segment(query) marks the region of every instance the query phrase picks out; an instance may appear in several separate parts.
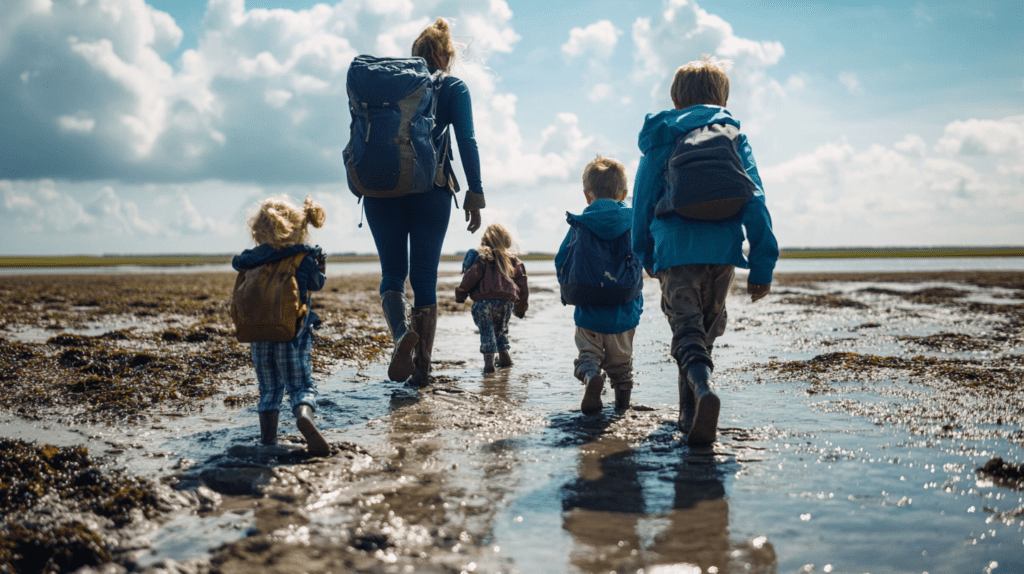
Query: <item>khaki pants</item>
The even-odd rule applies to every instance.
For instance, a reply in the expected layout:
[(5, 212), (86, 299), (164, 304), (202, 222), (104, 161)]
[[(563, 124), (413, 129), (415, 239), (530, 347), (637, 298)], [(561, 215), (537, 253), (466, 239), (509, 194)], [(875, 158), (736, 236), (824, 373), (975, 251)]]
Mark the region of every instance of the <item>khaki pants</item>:
[(575, 342), (579, 352), (578, 357), (574, 362), (575, 367), (574, 376), (585, 383), (589, 376), (603, 369), (607, 375), (612, 388), (624, 390), (633, 388), (632, 363), (632, 346), (635, 329), (616, 334), (604, 334), (578, 327), (575, 334)]
[(662, 292), (661, 307), (669, 322), (672, 332), (671, 353), (684, 371), (692, 361), (697, 360), (704, 362), (713, 368), (711, 356), (715, 340), (725, 332), (727, 321), (726, 301), (735, 273), (735, 266), (729, 265), (696, 264), (672, 267), (661, 271), (658, 275)]

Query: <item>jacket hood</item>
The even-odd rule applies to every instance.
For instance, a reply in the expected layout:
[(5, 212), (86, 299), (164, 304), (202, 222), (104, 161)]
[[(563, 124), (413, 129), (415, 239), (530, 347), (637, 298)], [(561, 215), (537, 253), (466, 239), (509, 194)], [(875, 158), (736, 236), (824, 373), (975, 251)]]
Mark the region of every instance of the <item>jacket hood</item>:
[(719, 106), (707, 105), (698, 105), (679, 110), (668, 110), (646, 116), (644, 125), (639, 135), (639, 148), (645, 154), (654, 148), (663, 145), (673, 144), (678, 137), (694, 129), (715, 123), (729, 124), (739, 128), (741, 123), (732, 117), (727, 109)]
[(240, 254), (233, 257), (232, 262), (233, 268), (238, 271), (242, 271), (255, 268), (270, 262), (293, 256), (301, 252), (315, 251), (318, 252), (322, 250), (318, 247), (314, 247), (303, 244), (297, 244), (278, 250), (274, 249), (268, 242), (251, 249), (247, 249)]
[(632, 208), (626, 207), (624, 202), (618, 202), (608, 199), (598, 199), (593, 202), (578, 216), (567, 212), (567, 219), (575, 220), (583, 224), (599, 237), (606, 240), (614, 239), (630, 229), (632, 225)]

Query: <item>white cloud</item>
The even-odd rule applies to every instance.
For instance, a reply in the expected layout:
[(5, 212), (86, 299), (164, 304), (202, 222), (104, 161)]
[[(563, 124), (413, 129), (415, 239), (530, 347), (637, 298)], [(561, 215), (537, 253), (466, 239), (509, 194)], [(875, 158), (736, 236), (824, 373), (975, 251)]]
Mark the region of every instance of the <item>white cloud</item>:
[(599, 83), (593, 86), (588, 94), (588, 98), (590, 101), (597, 102), (604, 100), (610, 97), (612, 88), (609, 84)]
[(58, 124), (62, 130), (69, 132), (90, 133), (96, 125), (96, 120), (83, 114), (78, 115), (65, 115), (57, 118)]
[(610, 20), (601, 20), (583, 28), (576, 27), (570, 30), (568, 41), (560, 48), (568, 61), (591, 52), (595, 57), (606, 59), (611, 56), (617, 43), (618, 37), (623, 32), (615, 27)]
[(938, 151), (966, 155), (1009, 154), (1024, 154), (1024, 116), (1016, 116), (997, 120), (987, 120), (971, 119), (963, 121), (955, 121), (947, 125), (936, 147)]
[(841, 72), (838, 76), (839, 82), (847, 89), (849, 93), (856, 95), (862, 94), (864, 90), (856, 74), (852, 72)]
[(902, 140), (893, 145), (895, 149), (905, 154), (923, 157), (925, 154), (927, 149), (927, 145), (925, 141), (922, 137), (915, 134), (909, 134)]
[(739, 117), (743, 118), (745, 131), (754, 134), (759, 132), (762, 125), (774, 117), (774, 111), (786, 96), (786, 89), (766, 74), (766, 69), (776, 64), (786, 52), (780, 42), (750, 40), (736, 35), (731, 25), (720, 17), (700, 8), (696, 3), (672, 0), (657, 19), (639, 18), (633, 23), (632, 36), (634, 47), (634, 67), (632, 78), (634, 84), (651, 85), (650, 98), (656, 107), (666, 108), (670, 102), (668, 89), (676, 69), (686, 63), (698, 59), (703, 53), (733, 60), (734, 66), (730, 74), (731, 85), (729, 107)]
[[(762, 166), (760, 172), (765, 183), (769, 206), (781, 244), (791, 246), (864, 245), (946, 245), (967, 242), (1005, 243), (1006, 226), (1024, 216), (1019, 187), (1013, 179), (973, 165), (970, 161), (928, 155), (928, 144), (919, 135), (909, 135), (890, 148), (876, 144), (859, 151), (847, 142), (823, 144), (812, 151), (775, 166)], [(988, 123), (977, 120), (950, 123), (937, 149), (949, 151), (950, 135), (972, 131), (964, 127)], [(1009, 145), (996, 145), (1000, 149), (1008, 149)], [(962, 235), (968, 228), (971, 236)]]
[(202, 215), (194, 205), (190, 197), (183, 193), (179, 193), (172, 197), (163, 198), (160, 203), (164, 204), (171, 212), (171, 228), (177, 232), (189, 234), (218, 233), (225, 230), (225, 226), (219, 224), (216, 219)]
[[(344, 182), (341, 155), (350, 121), (345, 111), (345, 81), (349, 62), (360, 52), (405, 57), (414, 38), (430, 23), (433, 6), (404, 0), (343, 0), (334, 5), (318, 4), (307, 10), (246, 9), (243, 0), (210, 0), (196, 47), (183, 52), (174, 68), (160, 57), (180, 44), (183, 34), (169, 15), (153, 9), (140, 0), (40, 4), (18, 0), (0, 27), (0, 36), (32, 41), (0, 43), (0, 77), (20, 78), (17, 88), (0, 90), (0, 121), (21, 144), (0, 160), (19, 167), (19, 178), (118, 179), (124, 181), (173, 181)], [(451, 6), (453, 35), (471, 50), (453, 71), (471, 86), (479, 136), (525, 146), (515, 116), (515, 96), (499, 90), (485, 60), (490, 52), (509, 52), (520, 38), (510, 24), (513, 13), (504, 0), (459, 0)], [(540, 157), (532, 152), (504, 147), (501, 157)], [(62, 81), (62, 99), (53, 99), (51, 85)], [(51, 162), (54, 153), (69, 161)]]

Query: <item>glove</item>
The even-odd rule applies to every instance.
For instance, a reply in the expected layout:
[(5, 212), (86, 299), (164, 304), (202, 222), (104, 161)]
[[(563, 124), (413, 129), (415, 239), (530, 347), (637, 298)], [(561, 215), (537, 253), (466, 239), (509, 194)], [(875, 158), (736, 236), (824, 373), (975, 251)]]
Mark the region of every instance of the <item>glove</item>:
[(528, 303), (525, 301), (521, 301), (517, 300), (514, 305), (513, 313), (517, 317), (521, 319), (525, 318), (525, 315), (528, 308)]

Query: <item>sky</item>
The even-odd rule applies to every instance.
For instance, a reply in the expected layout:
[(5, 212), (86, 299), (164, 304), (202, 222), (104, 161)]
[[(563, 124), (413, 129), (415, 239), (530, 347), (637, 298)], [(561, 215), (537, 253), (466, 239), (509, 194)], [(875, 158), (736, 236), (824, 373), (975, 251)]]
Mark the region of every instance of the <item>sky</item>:
[[(311, 240), (332, 253), (374, 253), (372, 236), (346, 183), (342, 155), (350, 129), (344, 78), (355, 55), (408, 56), (413, 39), (436, 17), (446, 17), (462, 50), (452, 73), (470, 86), (487, 208), (482, 211), (483, 224), (498, 222), (513, 232), (520, 252), (554, 252), (568, 229), (564, 213), (583, 211), (581, 173), (597, 154), (623, 162), (631, 185), (641, 155), (636, 141), (645, 116), (670, 108), (669, 85), (676, 68), (707, 53), (732, 61), (729, 107), (752, 145), (781, 248), (1024, 245), (1024, 1), (945, 2), (606, 0), (340, 0), (0, 0), (0, 255), (234, 253), (252, 245), (244, 223), (261, 199), (273, 196), (312, 197), (327, 210), (327, 225), (311, 231)], [(480, 234), (468, 234), (462, 212), (454, 209), (443, 251), (452, 254), (478, 245)]]

